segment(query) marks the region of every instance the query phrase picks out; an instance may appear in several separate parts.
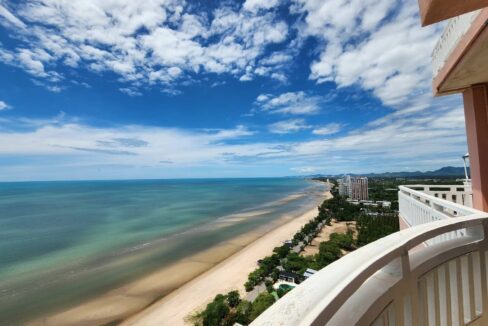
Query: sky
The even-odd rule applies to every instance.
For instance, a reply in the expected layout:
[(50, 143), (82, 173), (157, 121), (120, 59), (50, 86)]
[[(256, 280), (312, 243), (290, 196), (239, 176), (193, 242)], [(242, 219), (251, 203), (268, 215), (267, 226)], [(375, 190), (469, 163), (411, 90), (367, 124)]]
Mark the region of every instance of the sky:
[(0, 181), (225, 177), (253, 177), (427, 170), (449, 165), (462, 166), (461, 157), (467, 150), (462, 102), (458, 95), (433, 99), (431, 87), (432, 76), (431, 53), (443, 30), (443, 23), (421, 29), (416, 0), (245, 0), (241, 1), (121, 0), (34, 0), (16, 1), (0, 0)]

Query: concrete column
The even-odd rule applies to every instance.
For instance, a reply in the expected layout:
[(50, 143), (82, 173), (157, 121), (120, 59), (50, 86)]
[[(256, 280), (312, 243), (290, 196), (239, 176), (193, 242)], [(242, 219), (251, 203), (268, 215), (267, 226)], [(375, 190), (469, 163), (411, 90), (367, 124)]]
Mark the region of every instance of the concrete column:
[(473, 207), (483, 211), (488, 212), (488, 84), (479, 84), (471, 87), (463, 92), (466, 127), (468, 146), (470, 157), (470, 163), (473, 193)]

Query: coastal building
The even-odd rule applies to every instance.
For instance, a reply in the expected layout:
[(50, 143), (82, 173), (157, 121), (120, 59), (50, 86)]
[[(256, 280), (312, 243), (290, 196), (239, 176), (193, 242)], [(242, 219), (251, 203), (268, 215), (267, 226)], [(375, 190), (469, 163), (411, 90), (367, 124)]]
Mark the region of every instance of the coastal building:
[(382, 201), (362, 200), (357, 200), (347, 199), (347, 201), (351, 204), (356, 205), (360, 205), (360, 204), (367, 207), (377, 207), (390, 208), (391, 206), (391, 202), (389, 201)]
[(368, 181), (367, 177), (362, 177), (352, 176), (347, 175), (342, 178), (338, 179), (339, 191), (339, 195), (347, 197), (353, 200), (368, 200)]
[(403, 230), (373, 242), (352, 252), (324, 268), (278, 301), (254, 321), (253, 325), (476, 325), (488, 325), (488, 79), (488, 0), (419, 0), (422, 25), (428, 25), (448, 19), (443, 33), (433, 51), (433, 92), (435, 96), (459, 93), (463, 98), (467, 140), (469, 152), (471, 181), (461, 185), (436, 186), (420, 185), (400, 186), (398, 192), (400, 222)]
[(391, 202), (389, 201), (377, 201), (376, 203), (382, 207), (385, 208), (391, 208)]
[(366, 177), (351, 177), (350, 180), (350, 194), (351, 192), (350, 198), (354, 200), (368, 200), (368, 178)]
[(293, 246), (293, 244), (292, 240), (286, 240), (282, 243), (285, 245), (289, 247), (290, 248), (294, 247)]
[(346, 197), (350, 197), (351, 195), (351, 180), (350, 176), (344, 176), (344, 177), (337, 180), (338, 184), (338, 187), (339, 195)]
[(283, 271), (279, 273), (278, 279), (282, 281), (298, 284), (300, 281), (301, 275), (291, 272)]

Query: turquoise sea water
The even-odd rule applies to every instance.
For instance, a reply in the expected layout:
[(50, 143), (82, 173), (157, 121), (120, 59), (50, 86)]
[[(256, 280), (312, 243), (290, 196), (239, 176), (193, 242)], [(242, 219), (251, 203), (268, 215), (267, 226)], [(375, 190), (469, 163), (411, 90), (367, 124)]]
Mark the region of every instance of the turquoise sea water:
[(296, 213), (318, 203), (325, 186), (319, 183), (290, 178), (262, 179), (224, 179), (112, 181), (0, 183), (0, 325), (18, 323), (74, 305), (188, 256), (210, 248), (234, 237), (276, 220), (285, 214)]

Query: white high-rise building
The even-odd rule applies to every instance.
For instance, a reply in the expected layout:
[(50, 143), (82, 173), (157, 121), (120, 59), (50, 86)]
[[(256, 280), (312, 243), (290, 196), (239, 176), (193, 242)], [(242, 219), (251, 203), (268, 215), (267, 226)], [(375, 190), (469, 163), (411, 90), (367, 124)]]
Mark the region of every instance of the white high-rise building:
[(368, 200), (368, 178), (366, 177), (351, 177), (350, 180), (350, 197), (351, 199), (360, 201), (361, 200)]
[(354, 200), (368, 200), (368, 177), (352, 177), (347, 175), (342, 178), (338, 180), (339, 188), (339, 195), (344, 196), (350, 198)]
[(351, 195), (351, 180), (350, 176), (347, 175), (340, 179), (338, 179), (338, 185), (339, 195), (347, 197), (350, 197)]

